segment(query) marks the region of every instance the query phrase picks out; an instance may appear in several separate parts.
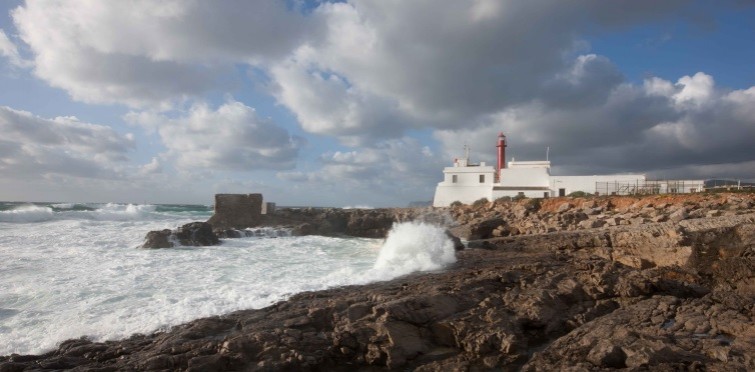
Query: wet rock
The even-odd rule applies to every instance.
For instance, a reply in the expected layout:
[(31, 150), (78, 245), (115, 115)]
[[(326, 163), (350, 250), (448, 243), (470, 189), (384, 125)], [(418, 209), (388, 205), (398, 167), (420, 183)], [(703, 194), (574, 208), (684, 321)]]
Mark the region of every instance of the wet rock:
[(217, 236), (213, 231), (212, 225), (206, 222), (193, 222), (184, 225), (177, 229), (175, 233), (176, 236), (181, 245), (186, 246), (207, 246), (216, 245), (220, 242)]
[(177, 245), (188, 246), (208, 246), (220, 244), (220, 240), (213, 230), (212, 226), (205, 222), (193, 222), (184, 225), (173, 231), (167, 229), (156, 231), (150, 231), (145, 238), (145, 242), (141, 248), (170, 248)]
[(308, 223), (304, 223), (294, 227), (292, 230), (292, 235), (295, 236), (302, 236), (311, 235), (315, 234), (317, 230), (312, 224)]
[(451, 232), (448, 230), (446, 230), (445, 233), (452, 241), (454, 246), (455, 251), (465, 250), (465, 246), (460, 238), (456, 236)]
[(174, 243), (170, 240), (172, 233), (172, 231), (168, 229), (153, 231), (148, 232), (145, 238), (145, 241), (141, 248), (170, 248), (174, 246)]

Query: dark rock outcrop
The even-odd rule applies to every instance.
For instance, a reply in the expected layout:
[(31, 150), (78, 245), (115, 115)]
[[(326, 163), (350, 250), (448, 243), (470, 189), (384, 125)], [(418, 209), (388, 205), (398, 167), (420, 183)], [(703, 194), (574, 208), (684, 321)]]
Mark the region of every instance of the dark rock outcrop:
[(211, 224), (204, 222), (193, 222), (184, 225), (173, 231), (167, 229), (156, 231), (150, 231), (145, 238), (145, 242), (141, 248), (170, 248), (175, 246), (175, 242), (183, 246), (207, 246), (216, 245), (220, 242), (218, 236), (214, 233)]
[(448, 230), (445, 231), (447, 237), (453, 242), (454, 248), (457, 251), (464, 250), (466, 247), (460, 238), (454, 235)]
[(171, 240), (171, 236), (174, 235), (172, 231), (168, 229), (161, 230), (151, 231), (147, 233), (144, 244), (140, 247), (145, 248), (170, 248), (174, 246), (174, 244)]
[(177, 230), (175, 235), (182, 246), (207, 246), (219, 244), (219, 239), (213, 231), (213, 226), (206, 222), (194, 222), (183, 225)]
[(351, 237), (385, 238), (390, 230), (394, 223), (416, 220), (425, 221), (440, 224), (446, 223), (448, 217), (445, 210), (426, 208), (398, 208), (364, 209), (316, 208), (299, 208), (293, 209), (279, 208), (274, 215), (262, 215), (261, 226), (287, 226), (293, 229), (293, 235), (353, 236)]
[[(333, 208), (280, 208), (273, 214), (256, 216), (253, 224), (244, 222), (249, 216), (238, 219), (231, 213), (216, 213), (208, 220), (215, 237), (226, 238), (234, 238), (258, 235), (249, 235), (249, 227), (254, 227), (255, 232), (265, 228), (272, 228), (281, 231), (290, 231), (293, 236), (313, 235), (362, 237), (369, 238), (385, 238), (392, 227), (394, 223), (416, 220), (439, 224), (447, 224), (449, 219), (446, 211), (442, 209), (422, 208), (347, 209)], [(203, 229), (198, 238), (192, 238), (181, 232), (189, 228), (193, 237), (197, 235), (194, 231), (201, 225), (192, 228), (187, 225), (174, 232), (167, 230), (149, 232), (145, 239), (144, 248), (157, 248), (172, 247), (171, 239), (176, 238), (183, 245), (207, 245), (218, 244), (220, 240), (213, 240)], [(456, 249), (464, 249), (460, 242), (455, 241)], [(199, 221), (194, 224), (204, 224)], [(220, 228), (214, 224), (220, 224)]]

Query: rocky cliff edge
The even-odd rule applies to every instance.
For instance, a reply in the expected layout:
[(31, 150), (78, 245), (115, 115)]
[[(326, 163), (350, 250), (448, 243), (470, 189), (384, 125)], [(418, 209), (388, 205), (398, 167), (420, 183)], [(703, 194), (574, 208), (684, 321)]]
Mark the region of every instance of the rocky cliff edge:
[[(44, 355), (0, 357), (0, 371), (74, 369), (85, 371), (146, 370), (220, 371), (225, 370), (370, 370), (464, 371), (487, 370), (687, 370), (740, 371), (755, 370), (755, 213), (752, 195), (696, 195), (672, 200), (666, 197), (577, 199), (561, 198), (535, 202), (524, 200), (461, 206), (448, 210), (456, 218), (455, 230), (468, 232), (472, 248), (458, 253), (458, 263), (442, 272), (416, 274), (386, 282), (298, 294), (288, 300), (263, 309), (242, 311), (198, 320), (152, 335), (137, 335), (122, 341), (94, 342), (84, 339), (66, 341), (56, 350)], [(605, 221), (598, 226), (583, 221)], [(526, 213), (517, 211), (520, 204)]]

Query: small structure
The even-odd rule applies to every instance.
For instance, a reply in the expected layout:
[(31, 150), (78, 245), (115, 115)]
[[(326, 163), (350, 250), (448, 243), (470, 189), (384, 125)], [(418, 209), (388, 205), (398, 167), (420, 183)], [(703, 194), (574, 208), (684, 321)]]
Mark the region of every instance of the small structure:
[(658, 190), (653, 193), (680, 193), (703, 191), (704, 180), (666, 181), (647, 181), (645, 174), (623, 174), (580, 176), (550, 176), (550, 161), (515, 161), (505, 162), (506, 137), (500, 132), (497, 143), (497, 167), (489, 166), (484, 162), (477, 164), (472, 163), (469, 158), (469, 150), (465, 147), (465, 158), (455, 159), (452, 166), (444, 168), (444, 180), (437, 185), (433, 205), (437, 207), (447, 206), (456, 201), (468, 204), (483, 198), (493, 200), (503, 197), (518, 197), (539, 198), (555, 196), (566, 196), (574, 192), (580, 191), (592, 194), (607, 195), (645, 193), (639, 190)]
[(262, 194), (256, 193), (254, 194), (215, 194), (215, 201), (214, 214), (207, 222), (217, 229), (242, 229), (259, 225), (263, 209), (263, 199)]
[(266, 215), (271, 215), (275, 213), (276, 209), (276, 203), (270, 202), (263, 202), (262, 205), (261, 214)]

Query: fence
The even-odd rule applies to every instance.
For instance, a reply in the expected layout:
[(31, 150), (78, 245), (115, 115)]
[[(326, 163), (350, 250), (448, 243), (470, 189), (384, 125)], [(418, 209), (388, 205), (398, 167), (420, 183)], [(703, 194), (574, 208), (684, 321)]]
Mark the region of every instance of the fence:
[(641, 195), (662, 194), (691, 193), (703, 191), (705, 188), (705, 182), (701, 180), (660, 180), (642, 181), (638, 180), (633, 182), (620, 181), (596, 182), (596, 195)]

